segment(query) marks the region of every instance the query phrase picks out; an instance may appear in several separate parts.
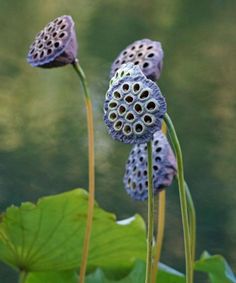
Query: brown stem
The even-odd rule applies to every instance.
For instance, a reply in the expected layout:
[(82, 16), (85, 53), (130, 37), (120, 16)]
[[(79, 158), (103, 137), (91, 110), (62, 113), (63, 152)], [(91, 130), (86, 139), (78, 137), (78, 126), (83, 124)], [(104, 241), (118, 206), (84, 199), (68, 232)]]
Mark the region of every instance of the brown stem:
[(157, 223), (157, 228), (156, 245), (156, 249), (154, 258), (153, 262), (152, 277), (152, 283), (155, 283), (158, 270), (158, 264), (160, 260), (161, 253), (163, 241), (164, 233), (165, 222), (165, 218), (166, 198), (166, 192), (164, 188), (159, 194), (158, 216)]
[(88, 91), (87, 83), (85, 75), (81, 67), (76, 61), (72, 64), (81, 81), (84, 92), (86, 110), (87, 116), (88, 138), (88, 147), (89, 169), (89, 193), (88, 204), (87, 219), (85, 235), (83, 246), (79, 280), (80, 283), (84, 283), (85, 281), (86, 270), (88, 258), (90, 238), (91, 236), (93, 217), (94, 209), (95, 187), (95, 169), (94, 138), (93, 112), (92, 103)]

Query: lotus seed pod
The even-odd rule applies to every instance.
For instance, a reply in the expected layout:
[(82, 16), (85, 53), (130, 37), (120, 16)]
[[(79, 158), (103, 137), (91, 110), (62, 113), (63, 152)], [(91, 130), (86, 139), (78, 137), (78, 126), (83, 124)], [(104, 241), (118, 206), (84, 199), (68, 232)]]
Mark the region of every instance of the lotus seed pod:
[(48, 68), (64, 66), (64, 65), (72, 63), (76, 60), (77, 52), (77, 45), (76, 36), (74, 28), (74, 24), (73, 19), (69, 16), (65, 15), (60, 17), (59, 17), (49, 23), (43, 30), (39, 32), (34, 41), (30, 47), (27, 58), (28, 63), (35, 67), (41, 67)]
[[(129, 75), (123, 76), (122, 79), (115, 81), (108, 90), (104, 105), (104, 120), (108, 128), (109, 133), (114, 139), (130, 144), (135, 144), (146, 143), (152, 139), (155, 132), (161, 129), (162, 119), (166, 111), (166, 105), (165, 98), (163, 97), (159, 88), (154, 82), (146, 78), (138, 66), (134, 68), (133, 76)], [(134, 70), (138, 68), (139, 72)]]
[(136, 66), (132, 63), (128, 63), (126, 64), (122, 64), (118, 70), (116, 71), (114, 75), (111, 79), (109, 85), (112, 85), (116, 83), (121, 79), (126, 76), (132, 76), (132, 77), (141, 75), (143, 74), (141, 70), (138, 66)]
[(126, 63), (131, 62), (139, 66), (146, 77), (154, 81), (158, 80), (160, 76), (162, 70), (164, 53), (160, 42), (147, 39), (143, 39), (134, 42), (124, 49), (118, 56), (113, 63), (111, 69), (110, 73), (110, 77), (113, 77), (122, 64)]
[[(142, 76), (143, 74), (141, 70), (138, 66), (136, 66), (132, 63), (122, 64), (121, 66), (114, 75), (111, 79), (109, 83), (109, 87), (108, 91), (114, 84), (118, 83), (120, 79), (124, 78), (126, 76), (131, 76), (133, 77), (138, 76)], [(107, 91), (106, 96), (107, 98), (108, 93)]]
[[(160, 130), (154, 134), (153, 139), (152, 145), (153, 167), (153, 191), (155, 195), (161, 190), (171, 185), (173, 179), (176, 174), (177, 168), (175, 157), (167, 139), (164, 134)], [(133, 199), (138, 200), (146, 200), (148, 197), (148, 176), (147, 153), (147, 145), (143, 144), (139, 144), (134, 146), (130, 154), (126, 165), (126, 169), (124, 177), (124, 185), (127, 192)]]

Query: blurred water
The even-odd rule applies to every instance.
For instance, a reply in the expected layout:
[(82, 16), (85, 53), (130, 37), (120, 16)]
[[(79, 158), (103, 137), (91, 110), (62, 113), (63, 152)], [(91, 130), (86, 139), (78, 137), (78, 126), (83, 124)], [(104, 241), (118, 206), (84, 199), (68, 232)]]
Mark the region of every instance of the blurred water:
[[(11, 203), (17, 204), (26, 200), (35, 201), (39, 196), (58, 193), (73, 188), (87, 186), (87, 143), (83, 97), (79, 83), (71, 67), (50, 70), (34, 69), (27, 65), (25, 58), (29, 46), (35, 35), (48, 21), (62, 14), (71, 14), (76, 22), (80, 47), (79, 58), (82, 65), (87, 74), (94, 103), (96, 133), (96, 181), (97, 187), (96, 198), (102, 207), (116, 213), (120, 219), (128, 217), (137, 212), (146, 217), (146, 204), (131, 201), (123, 189), (122, 179), (126, 160), (131, 147), (111, 140), (104, 127), (102, 110), (104, 95), (107, 89), (109, 68), (114, 59), (122, 49), (136, 39), (149, 38), (161, 41), (165, 52), (165, 61), (163, 73), (159, 85), (168, 102), (168, 111), (175, 123), (184, 154), (186, 178), (190, 186), (197, 210), (198, 223), (197, 244), (197, 257), (205, 249), (214, 254), (222, 253), (236, 271), (236, 189), (235, 169), (236, 165), (236, 134), (235, 57), (236, 43), (235, 28), (236, 20), (234, 14), (236, 4), (234, 0), (197, 1), (191, 0), (109, 1), (110, 0), (86, 1), (59, 0), (55, 1), (13, 1), (0, 0), (0, 33), (1, 37), (0, 52), (0, 196), (0, 208), (2, 212)], [(162, 261), (183, 271), (183, 241), (177, 188), (175, 183), (168, 191), (166, 233)], [(8, 283), (15, 282), (15, 273), (0, 263), (0, 274), (1, 282)]]

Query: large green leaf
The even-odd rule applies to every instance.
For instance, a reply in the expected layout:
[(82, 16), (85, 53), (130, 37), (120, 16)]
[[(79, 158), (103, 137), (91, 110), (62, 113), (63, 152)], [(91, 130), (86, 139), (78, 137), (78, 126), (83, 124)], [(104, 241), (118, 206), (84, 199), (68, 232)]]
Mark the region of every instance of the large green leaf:
[[(119, 280), (112, 280), (107, 278), (105, 274), (100, 268), (91, 274), (86, 277), (86, 283), (143, 283), (145, 280), (145, 262), (138, 260), (135, 264), (132, 270), (128, 275), (123, 278)], [(59, 272), (37, 272), (29, 274), (25, 283), (68, 283), (78, 283), (78, 277), (75, 271), (61, 271)], [(173, 269), (163, 264), (160, 264), (159, 269), (157, 280), (156, 283), (185, 283), (185, 279), (184, 275)]]
[(185, 283), (185, 275), (166, 265), (161, 263), (159, 263), (159, 271), (157, 275), (157, 282), (164, 283)]
[[(81, 260), (81, 252), (83, 243), (87, 213), (88, 197), (87, 192), (81, 189), (78, 189), (53, 196), (41, 198), (36, 205), (28, 202), (22, 204), (19, 208), (14, 206), (9, 207), (6, 212), (2, 217), (0, 225), (0, 259), (4, 262), (19, 268), (30, 271), (56, 271), (72, 269), (79, 267)], [(145, 227), (144, 223), (141, 217), (137, 215), (127, 223), (117, 223), (114, 215), (103, 210), (96, 204), (94, 214), (94, 223), (92, 233), (88, 265), (89, 269), (100, 267), (106, 270), (117, 270), (117, 266), (121, 270), (129, 270), (136, 259), (144, 259), (146, 250)]]
[(227, 262), (226, 261), (223, 257), (219, 255), (215, 255), (211, 256), (208, 252), (204, 252), (201, 257), (200, 260), (196, 261), (195, 265), (195, 269), (199, 271), (207, 272), (212, 283), (236, 283), (236, 278)]
[(78, 283), (78, 279), (77, 274), (75, 271), (63, 271), (59, 272), (49, 272), (45, 273), (39, 272), (35, 273), (31, 273), (28, 275), (26, 280), (25, 283), (68, 283)]
[[(130, 273), (124, 278), (118, 281), (110, 280), (106, 277), (104, 273), (101, 269), (97, 269), (94, 273), (89, 275), (86, 279), (86, 283), (144, 283), (145, 281), (145, 262), (143, 261), (137, 261), (134, 267)], [(185, 276), (177, 271), (163, 264), (159, 264), (159, 270), (156, 282), (159, 283), (185, 283)]]

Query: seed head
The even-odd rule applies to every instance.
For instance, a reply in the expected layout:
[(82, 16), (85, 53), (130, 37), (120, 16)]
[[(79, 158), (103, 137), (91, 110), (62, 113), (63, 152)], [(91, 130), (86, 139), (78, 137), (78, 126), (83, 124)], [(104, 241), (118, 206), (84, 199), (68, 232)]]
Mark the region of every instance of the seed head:
[(124, 49), (118, 56), (113, 63), (111, 69), (110, 73), (110, 77), (113, 77), (115, 73), (120, 67), (121, 65), (126, 63), (131, 62), (139, 66), (146, 77), (154, 81), (158, 80), (160, 76), (163, 64), (163, 58), (164, 54), (160, 42), (147, 39), (143, 39), (134, 42)]
[[(130, 144), (138, 144), (150, 141), (153, 137), (153, 133), (161, 129), (162, 119), (166, 111), (166, 105), (165, 98), (163, 97), (159, 88), (154, 82), (145, 77), (138, 66), (130, 68), (128, 72), (126, 72), (126, 66), (123, 66), (115, 75), (107, 93), (104, 106), (104, 120), (112, 137), (117, 140)], [(120, 76), (120, 79), (116, 79)]]
[(121, 79), (124, 77), (129, 76), (135, 77), (138, 76), (142, 76), (143, 74), (139, 66), (137, 66), (132, 63), (129, 63), (121, 65), (121, 67), (116, 71), (114, 75), (111, 79), (109, 84), (110, 86), (115, 84), (116, 83)]
[[(152, 145), (153, 161), (153, 188), (154, 194), (158, 193), (161, 190), (171, 185), (173, 179), (176, 174), (177, 168), (175, 157), (167, 139), (164, 134), (160, 130), (154, 134), (153, 139)], [(147, 155), (147, 145), (143, 144), (139, 144), (134, 146), (130, 154), (126, 165), (126, 169), (123, 181), (124, 181), (124, 185), (127, 192), (133, 199), (138, 200), (146, 200), (148, 197), (148, 178)]]
[(69, 16), (65, 15), (59, 17), (52, 21), (42, 30), (38, 33), (34, 41), (30, 47), (27, 58), (28, 63), (35, 67), (42, 67), (47, 68), (64, 66), (64, 65), (72, 63), (75, 61), (77, 54), (77, 45), (76, 36), (74, 28), (74, 24), (73, 19)]

